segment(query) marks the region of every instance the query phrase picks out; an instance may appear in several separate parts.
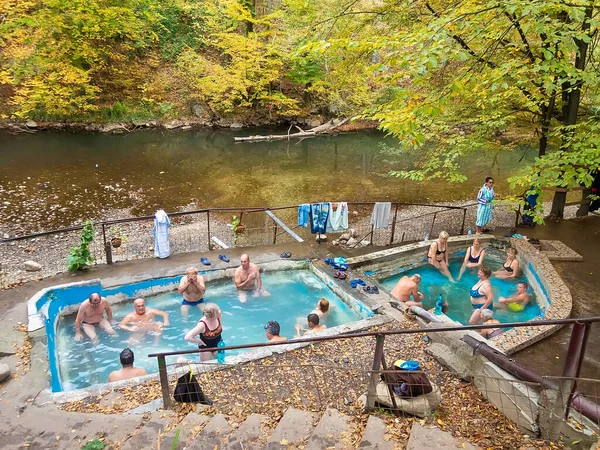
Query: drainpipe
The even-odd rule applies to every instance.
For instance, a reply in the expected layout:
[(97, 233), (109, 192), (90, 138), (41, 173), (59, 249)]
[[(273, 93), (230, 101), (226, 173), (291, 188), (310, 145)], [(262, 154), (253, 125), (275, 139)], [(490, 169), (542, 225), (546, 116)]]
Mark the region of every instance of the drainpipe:
[[(494, 349), (485, 343), (469, 335), (465, 334), (462, 339), (466, 343), (472, 347), (477, 352), (507, 372), (524, 381), (532, 382), (540, 384), (543, 388), (558, 390), (558, 384), (540, 375), (534, 370), (517, 363), (504, 354)], [(600, 405), (588, 399), (581, 392), (574, 392), (572, 398), (571, 405), (574, 409), (597, 423), (600, 423)]]
[(409, 308), (409, 312), (410, 312), (430, 322), (439, 323), (443, 323), (443, 320), (435, 315), (432, 314), (426, 310), (418, 306), (414, 305)]

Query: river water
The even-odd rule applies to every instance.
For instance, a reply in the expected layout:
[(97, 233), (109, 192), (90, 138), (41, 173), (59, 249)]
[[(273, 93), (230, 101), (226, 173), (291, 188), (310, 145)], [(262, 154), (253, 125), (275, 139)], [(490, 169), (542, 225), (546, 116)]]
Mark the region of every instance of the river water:
[(71, 225), (87, 218), (100, 219), (108, 217), (151, 214), (158, 208), (173, 211), (194, 202), (198, 208), (236, 206), (277, 206), (325, 200), (428, 202), (473, 199), (486, 176), (496, 177), (496, 192), (507, 193), (506, 179), (534, 157), (534, 151), (528, 151), (523, 162), (518, 162), (525, 150), (521, 148), (497, 153), (483, 149), (462, 162), (468, 182), (450, 185), (441, 181), (416, 182), (388, 176), (389, 171), (412, 167), (412, 157), (393, 155), (385, 147), (396, 145), (396, 141), (378, 132), (354, 133), (300, 140), (236, 144), (232, 137), (287, 131), (283, 130), (246, 129), (238, 130), (169, 131), (149, 130), (118, 135), (60, 132), (42, 132), (16, 135), (0, 134), (0, 232), (14, 235)]

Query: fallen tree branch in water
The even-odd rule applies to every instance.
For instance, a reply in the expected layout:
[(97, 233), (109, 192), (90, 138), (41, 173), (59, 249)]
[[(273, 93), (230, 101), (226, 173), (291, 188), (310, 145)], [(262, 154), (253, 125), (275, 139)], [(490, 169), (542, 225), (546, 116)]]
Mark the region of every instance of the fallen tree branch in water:
[(295, 125), (294, 126), (300, 131), (296, 133), (290, 134), (288, 128), (288, 134), (278, 135), (258, 135), (242, 137), (234, 137), (234, 142), (248, 142), (259, 141), (282, 140), (289, 140), (293, 138), (303, 138), (312, 137), (323, 134), (327, 134), (332, 132), (352, 119), (354, 117), (349, 117), (340, 121), (333, 119), (323, 124), (306, 131)]

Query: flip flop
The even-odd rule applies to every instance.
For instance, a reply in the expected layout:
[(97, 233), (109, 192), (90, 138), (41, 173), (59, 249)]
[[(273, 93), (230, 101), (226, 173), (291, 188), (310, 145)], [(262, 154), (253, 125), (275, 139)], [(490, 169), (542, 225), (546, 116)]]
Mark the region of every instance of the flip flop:
[(340, 266), (337, 264), (333, 264), (333, 268), (336, 270), (340, 270)]
[(335, 277), (333, 278), (339, 278), (340, 272), (336, 272), (333, 276)]
[(211, 265), (211, 263), (206, 257), (202, 257), (200, 260), (200, 262), (204, 265)]
[(372, 286), (371, 289), (371, 293), (376, 294), (380, 293), (379, 292), (378, 288), (376, 286)]
[(347, 274), (346, 274), (343, 272), (339, 272), (339, 274), (338, 278), (341, 280), (345, 280), (347, 278)]
[(366, 286), (363, 288), (364, 292), (369, 293), (371, 293), (371, 289), (370, 286)]
[(333, 261), (331, 258), (325, 258), (324, 261), (325, 264), (330, 265), (334, 262)]
[(361, 279), (355, 279), (357, 280), (353, 280), (355, 281), (357, 285), (366, 286), (366, 282)]
[(219, 255), (218, 258), (224, 262), (230, 262), (230, 259), (225, 255)]
[(352, 288), (356, 288), (357, 286), (356, 280), (352, 280), (350, 281), (350, 285)]
[(290, 258), (292, 254), (291, 252), (284, 252), (282, 253), (281, 253), (280, 257), (283, 258)]
[(348, 265), (346, 264), (341, 264), (338, 266), (340, 271), (346, 271), (348, 269)]
[(344, 257), (335, 257), (334, 260), (335, 264), (345, 264), (346, 262), (346, 258)]

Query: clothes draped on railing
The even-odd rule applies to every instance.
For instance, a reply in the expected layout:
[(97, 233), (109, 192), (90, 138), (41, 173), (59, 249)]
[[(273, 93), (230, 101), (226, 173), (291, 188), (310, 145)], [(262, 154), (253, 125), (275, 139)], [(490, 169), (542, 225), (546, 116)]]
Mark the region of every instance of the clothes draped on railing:
[(325, 202), (326, 203), (314, 203), (310, 205), (311, 214), (311, 233), (314, 234), (318, 233), (323, 234), (326, 232), (326, 226), (328, 218), (329, 212), (329, 203)]
[(375, 229), (382, 228), (387, 228), (391, 209), (391, 202), (376, 202), (373, 211), (371, 219), (371, 223)]
[(327, 233), (338, 233), (346, 231), (348, 227), (348, 207), (347, 202), (333, 202), (329, 204), (329, 212), (326, 229)]
[(297, 225), (306, 228), (308, 227), (309, 220), (310, 206), (310, 205), (306, 203), (304, 204), (299, 205), (298, 210), (298, 220)]
[(155, 216), (153, 233), (155, 240), (155, 257), (162, 258), (167, 258), (170, 254), (169, 233), (170, 221), (165, 211), (161, 209), (156, 212)]

